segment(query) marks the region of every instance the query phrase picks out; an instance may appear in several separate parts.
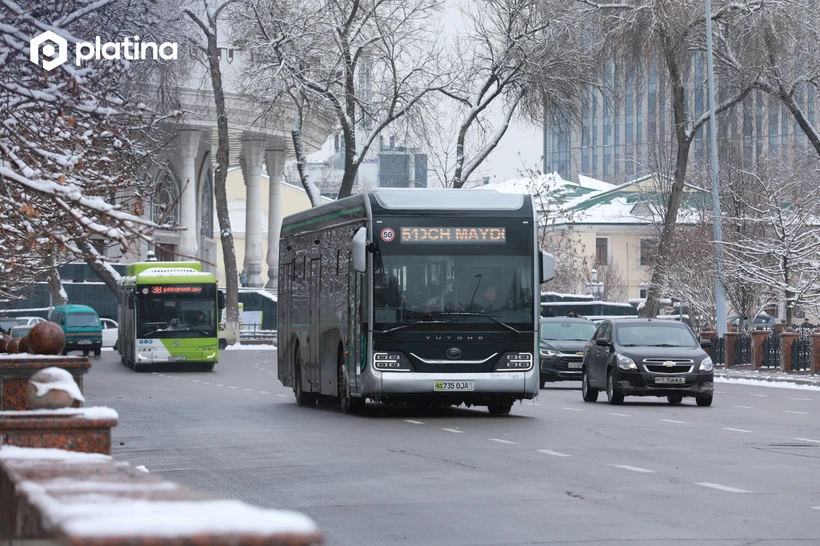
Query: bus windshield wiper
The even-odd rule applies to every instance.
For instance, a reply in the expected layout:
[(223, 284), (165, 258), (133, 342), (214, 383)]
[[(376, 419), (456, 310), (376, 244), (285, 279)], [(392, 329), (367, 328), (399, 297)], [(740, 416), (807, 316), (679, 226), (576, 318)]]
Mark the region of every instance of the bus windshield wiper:
[[(422, 323), (430, 324), (439, 323), (451, 323), (451, 320), (430, 320), (421, 319), (406, 323), (387, 329), (386, 328), (382, 330), (382, 333), (389, 333), (398, 330), (406, 328), (410, 326)], [(395, 323), (390, 323), (389, 325)]]
[(521, 333), (520, 331), (510, 325), (503, 322), (486, 313), (474, 312), (445, 312), (440, 315), (453, 316), (475, 316), (484, 317), (491, 320), (496, 323), (517, 334)]

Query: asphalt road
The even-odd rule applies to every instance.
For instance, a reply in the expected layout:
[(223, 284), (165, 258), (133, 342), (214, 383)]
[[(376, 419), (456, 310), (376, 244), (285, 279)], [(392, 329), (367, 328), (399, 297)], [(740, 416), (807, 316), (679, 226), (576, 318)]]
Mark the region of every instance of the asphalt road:
[(113, 456), (183, 484), (262, 506), (298, 509), (316, 519), (331, 545), (522, 545), (553, 544), (672, 545), (820, 544), (820, 391), (799, 390), (720, 384), (712, 408), (698, 408), (690, 398), (678, 407), (656, 399), (627, 398), (623, 406), (584, 403), (575, 384), (555, 384), (534, 401), (515, 406), (509, 417), (490, 417), (485, 409), (452, 408), (426, 411), (369, 404), (365, 416), (342, 415), (334, 407), (297, 408), (292, 393), (277, 382), (274, 352), (225, 351), (213, 373), (171, 372), (136, 374), (120, 365), (115, 353), (106, 350), (85, 379), (86, 405), (105, 405), (119, 410), (120, 422), (113, 434)]

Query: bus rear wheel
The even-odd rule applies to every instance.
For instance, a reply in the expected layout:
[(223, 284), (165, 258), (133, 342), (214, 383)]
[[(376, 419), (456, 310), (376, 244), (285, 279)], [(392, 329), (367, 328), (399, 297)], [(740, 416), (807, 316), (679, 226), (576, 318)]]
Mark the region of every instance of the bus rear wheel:
[(316, 396), (311, 393), (307, 393), (302, 390), (302, 369), (303, 363), (299, 347), (296, 347), (294, 359), (294, 391), (297, 405), (301, 407), (316, 405)]

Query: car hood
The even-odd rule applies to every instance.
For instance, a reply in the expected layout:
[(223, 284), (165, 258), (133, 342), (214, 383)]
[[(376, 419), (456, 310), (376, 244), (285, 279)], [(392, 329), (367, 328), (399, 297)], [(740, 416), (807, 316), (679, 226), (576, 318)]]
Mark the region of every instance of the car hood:
[(691, 359), (696, 362), (709, 356), (701, 347), (690, 348), (670, 347), (625, 347), (618, 345), (615, 348), (617, 352), (634, 360), (642, 360), (648, 358), (657, 359), (655, 358), (678, 359)]
[(583, 352), (587, 341), (565, 341), (540, 339), (540, 349), (550, 349), (565, 353), (570, 353)]

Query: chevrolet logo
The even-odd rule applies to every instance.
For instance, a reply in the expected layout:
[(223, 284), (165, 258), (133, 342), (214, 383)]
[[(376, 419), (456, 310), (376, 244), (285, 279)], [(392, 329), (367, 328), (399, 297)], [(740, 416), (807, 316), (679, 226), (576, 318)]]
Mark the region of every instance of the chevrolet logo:
[(675, 363), (671, 361), (665, 361), (663, 364), (663, 366), (668, 367), (674, 367), (675, 365)]
[(576, 352), (576, 355), (582, 356), (583, 354), (583, 352)]

